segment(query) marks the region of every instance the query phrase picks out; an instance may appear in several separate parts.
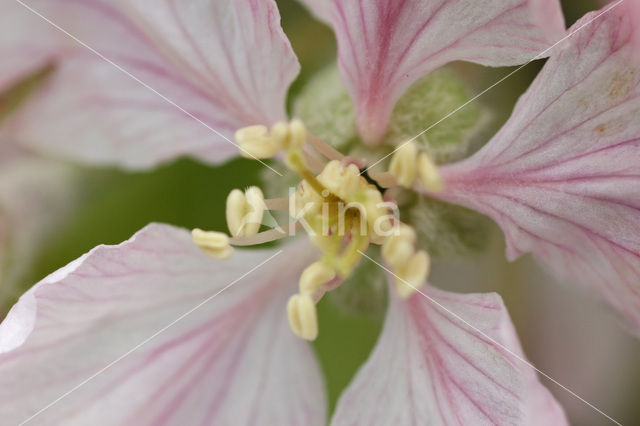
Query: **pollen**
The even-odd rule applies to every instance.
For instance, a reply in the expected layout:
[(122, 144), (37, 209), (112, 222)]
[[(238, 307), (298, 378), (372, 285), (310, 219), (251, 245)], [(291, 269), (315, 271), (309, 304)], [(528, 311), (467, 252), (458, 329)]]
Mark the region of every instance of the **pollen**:
[(233, 249), (230, 245), (228, 236), (221, 232), (211, 231), (204, 231), (200, 229), (194, 229), (192, 232), (192, 238), (196, 245), (205, 253), (216, 259), (226, 259), (231, 257), (233, 253)]
[(443, 183), (442, 178), (435, 164), (429, 155), (423, 152), (418, 157), (418, 173), (420, 181), (425, 189), (436, 193), (442, 191), (443, 187)]
[(416, 143), (411, 140), (400, 145), (392, 155), (389, 167), (389, 173), (395, 177), (397, 184), (407, 188), (412, 188), (418, 179), (424, 189), (433, 192), (440, 192), (442, 189), (442, 180), (440, 174), (436, 165), (431, 158), (426, 152), (420, 152)]
[(422, 286), (426, 279), (430, 268), (430, 259), (428, 255), (425, 251), (419, 251), (415, 249), (416, 239), (416, 235), (414, 230), (407, 225), (401, 224), (397, 232), (386, 240), (382, 247), (382, 257), (391, 268), (393, 273), (397, 291), (400, 296), (405, 298), (410, 296)]
[[(251, 187), (243, 191), (236, 189), (229, 194), (226, 204), (226, 217), (231, 237), (223, 233), (193, 230), (193, 240), (205, 253), (217, 259), (225, 259), (232, 255), (234, 246), (254, 245), (276, 240), (304, 230), (312, 244), (320, 250), (320, 258), (302, 271), (298, 284), (298, 293), (291, 295), (287, 305), (287, 315), (292, 332), (303, 339), (312, 341), (319, 335), (316, 305), (326, 293), (338, 287), (354, 270), (371, 244), (381, 246), (382, 258), (394, 275), (396, 292), (401, 297), (409, 297), (425, 283), (430, 267), (430, 255), (416, 247), (416, 235), (414, 229), (400, 221), (397, 203), (385, 197), (386, 188), (398, 185), (410, 187), (419, 181), (427, 189), (436, 190), (442, 186), (437, 167), (426, 153), (420, 151), (415, 143), (410, 142), (398, 149), (391, 159), (389, 172), (377, 174), (364, 172), (357, 159), (346, 157), (308, 132), (301, 120), (295, 119), (289, 122), (277, 122), (269, 129), (264, 126), (250, 126), (238, 130), (235, 135), (240, 150), (245, 156), (262, 159), (272, 157), (281, 152), (285, 165), (301, 179), (288, 198), (266, 199), (259, 188)], [(267, 210), (282, 210), (288, 210), (291, 222), (267, 231), (259, 232)]]
[(416, 179), (417, 173), (417, 164), (416, 159), (418, 155), (418, 146), (413, 142), (402, 144), (393, 155), (390, 163), (389, 172), (395, 176), (399, 185), (406, 187), (411, 187)]
[(254, 236), (258, 231), (262, 222), (265, 208), (264, 201), (264, 196), (261, 190), (256, 187), (250, 187), (244, 192), (237, 189), (233, 190), (227, 198), (226, 205), (226, 217), (228, 226), (231, 233), (234, 237)]
[(266, 126), (260, 125), (255, 125), (242, 128), (235, 132), (235, 136), (236, 144), (239, 146), (240, 154), (248, 158), (253, 158), (264, 159), (272, 157), (281, 150), (293, 150), (301, 148), (304, 143), (306, 134), (306, 130), (303, 123), (299, 120), (295, 119), (288, 123), (282, 122), (278, 122), (273, 125), (269, 131)]
[(309, 295), (303, 294), (297, 294), (290, 298), (287, 305), (287, 315), (290, 326), (294, 334), (303, 339), (311, 341), (317, 337), (318, 333), (318, 328), (317, 313), (315, 304)]

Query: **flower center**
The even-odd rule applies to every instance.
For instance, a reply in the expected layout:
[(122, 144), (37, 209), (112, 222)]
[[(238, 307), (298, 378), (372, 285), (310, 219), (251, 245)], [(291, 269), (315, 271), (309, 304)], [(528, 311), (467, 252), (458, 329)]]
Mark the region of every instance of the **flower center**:
[[(287, 307), (288, 320), (294, 333), (303, 339), (312, 340), (317, 337), (318, 329), (316, 306), (325, 293), (337, 287), (351, 274), (370, 244), (381, 245), (382, 258), (396, 276), (396, 291), (402, 297), (408, 297), (425, 283), (430, 267), (430, 258), (426, 251), (416, 249), (416, 233), (410, 226), (400, 221), (398, 207), (387, 189), (398, 185), (409, 187), (419, 183), (433, 191), (438, 190), (441, 185), (437, 169), (426, 153), (419, 153), (416, 144), (407, 143), (395, 152), (391, 159), (388, 172), (380, 173), (365, 172), (357, 159), (345, 156), (308, 132), (300, 120), (295, 119), (288, 123), (278, 122), (270, 130), (263, 126), (249, 126), (237, 131), (235, 137), (243, 156), (259, 159), (273, 157), (280, 152), (284, 153), (284, 163), (302, 179), (286, 198), (265, 199), (261, 190), (252, 186), (245, 191), (234, 190), (229, 194), (226, 204), (226, 216), (231, 238), (222, 232), (207, 232), (197, 229), (192, 232), (194, 242), (206, 253), (215, 258), (226, 259), (232, 255), (234, 246), (255, 245), (293, 235), (303, 229), (312, 243), (321, 251), (320, 258), (305, 269), (299, 278), (299, 292), (290, 298)], [(285, 226), (278, 225), (267, 231), (259, 232), (266, 210), (287, 210), (292, 220)]]

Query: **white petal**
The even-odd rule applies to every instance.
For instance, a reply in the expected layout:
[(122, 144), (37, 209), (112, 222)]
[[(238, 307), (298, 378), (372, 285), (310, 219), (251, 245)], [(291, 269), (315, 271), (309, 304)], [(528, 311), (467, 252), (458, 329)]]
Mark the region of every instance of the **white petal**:
[[(117, 164), (129, 167), (147, 167), (185, 154), (194, 155), (211, 162), (219, 162), (237, 153), (237, 147), (231, 142), (234, 131), (249, 124), (268, 124), (285, 117), (285, 98), (289, 85), (299, 71), (299, 64), (280, 26), (280, 18), (274, 0), (235, 1), (199, 0), (189, 2), (138, 0), (133, 1), (117, 0), (31, 0), (24, 3), (79, 40), (64, 35), (65, 46), (59, 47), (56, 53), (60, 60), (53, 76), (26, 108), (12, 123), (12, 131), (25, 142), (42, 150), (96, 164)], [(26, 40), (39, 47), (39, 39), (30, 37), (26, 30)], [(42, 19), (35, 26), (51, 26)], [(23, 14), (33, 14), (24, 8)]]
[[(6, 351), (0, 358), (0, 416), (6, 424), (18, 424), (54, 402), (33, 420), (41, 424), (149, 424), (323, 424), (325, 413), (323, 384), (310, 347), (290, 332), (285, 311), (287, 297), (295, 288), (297, 275), (314, 252), (298, 243), (282, 248), (285, 252), (260, 265), (275, 254), (275, 250), (240, 251), (229, 261), (215, 261), (201, 253), (192, 242), (188, 232), (165, 225), (151, 225), (120, 246), (99, 247), (67, 267), (48, 277), (23, 296), (0, 327), (0, 347)], [(80, 384), (76, 390), (57, 400)]]
[[(391, 295), (389, 310), (382, 334), (372, 354), (341, 398), (332, 425), (397, 425), (414, 424), (445, 425), (532, 425), (536, 424), (555, 425), (567, 425), (563, 411), (550, 394), (538, 381), (534, 370), (514, 355), (524, 359), (515, 331), (500, 297), (494, 294), (479, 294), (461, 295), (442, 291), (428, 287), (423, 291), (431, 300), (417, 293), (405, 302)], [(455, 317), (451, 312), (465, 320), (468, 324)]]
[(464, 60), (492, 66), (512, 65), (531, 61), (564, 34), (564, 22), (559, 2), (555, 0), (442, 0), (435, 1), (405, 0), (372, 1), (352, 0), (303, 0), (319, 17), (329, 23), (337, 34), (339, 62), (345, 84), (355, 102), (359, 128), (365, 141), (377, 142), (384, 136), (391, 111), (396, 101), (411, 84), (438, 67), (455, 60)]
[(42, 24), (42, 20), (33, 14), (25, 13), (25, 8), (16, 1), (3, 1), (0, 5), (0, 55), (3, 59), (0, 63), (0, 93), (54, 60), (56, 56), (60, 39), (52, 28)]
[(561, 53), (551, 58), (525, 95), (521, 98), (508, 122), (484, 148), (468, 160), (442, 169), (446, 189), (440, 196), (487, 214), (501, 226), (506, 235), (509, 259), (513, 259), (524, 253), (531, 252), (558, 274), (595, 289), (629, 320), (634, 332), (640, 333), (640, 119), (640, 14), (631, 10), (631, 6), (638, 7), (637, 2), (628, 2), (597, 18), (596, 12), (587, 15), (573, 27), (578, 31)]
[(21, 157), (25, 154), (24, 149), (9, 138), (5, 134), (0, 133), (0, 166), (4, 168), (7, 164)]

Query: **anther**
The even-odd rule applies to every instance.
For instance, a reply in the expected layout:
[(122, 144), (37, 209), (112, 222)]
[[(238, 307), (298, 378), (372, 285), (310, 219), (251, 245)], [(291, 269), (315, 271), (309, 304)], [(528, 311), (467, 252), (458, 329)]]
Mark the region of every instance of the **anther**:
[(442, 178), (437, 167), (431, 158), (427, 153), (423, 152), (418, 156), (418, 174), (421, 182), (424, 188), (433, 192), (438, 192), (442, 191), (443, 185)]
[(381, 253), (385, 260), (395, 269), (399, 269), (413, 253), (416, 240), (416, 235), (414, 230), (409, 226), (405, 224), (400, 224), (395, 235), (390, 236), (383, 245)]
[(391, 220), (388, 209), (382, 206), (384, 202), (380, 191), (371, 184), (364, 192), (364, 206), (366, 213), (366, 217), (368, 225), (369, 235), (371, 242), (378, 244), (383, 243), (390, 234), (394, 226)]
[(275, 144), (280, 148), (284, 147), (286, 145), (289, 134), (289, 127), (288, 123), (280, 121), (275, 123), (271, 128), (270, 134), (273, 139)]
[(400, 146), (394, 153), (390, 161), (389, 172), (395, 176), (399, 185), (406, 187), (411, 187), (416, 179), (417, 173), (417, 168), (418, 148), (416, 142), (407, 142)]
[(397, 293), (400, 297), (407, 298), (423, 286), (429, 273), (430, 267), (430, 256), (424, 251), (419, 251), (411, 256), (403, 267), (396, 272), (397, 276), (395, 281)]
[(279, 150), (294, 151), (300, 151), (304, 144), (307, 136), (306, 129), (302, 121), (297, 118), (288, 123), (284, 122), (277, 122), (269, 129), (262, 125), (255, 125), (242, 128), (235, 132), (235, 138), (236, 142), (240, 148), (241, 155), (247, 158), (256, 158), (260, 159), (269, 158), (275, 155)]
[(301, 120), (297, 119), (293, 119), (289, 124), (289, 135), (285, 149), (290, 150), (298, 150), (302, 148), (304, 144), (307, 137), (307, 133), (306, 128), (304, 124)]
[(226, 216), (228, 227), (233, 237), (244, 237), (256, 235), (259, 230), (265, 209), (264, 198), (262, 191), (256, 187), (250, 187), (244, 193), (237, 189), (233, 190), (229, 195), (226, 202)]
[(287, 306), (287, 315), (290, 326), (293, 332), (299, 337), (310, 341), (315, 340), (318, 334), (318, 327), (316, 307), (310, 295), (306, 294), (295, 294), (289, 300)]
[(241, 156), (248, 158), (254, 158), (263, 159), (272, 157), (280, 150), (281, 146), (272, 136), (266, 127), (261, 125), (254, 125), (239, 129), (235, 134), (235, 140), (240, 149)]
[(341, 199), (347, 202), (351, 201), (355, 191), (368, 185), (365, 179), (360, 175), (360, 171), (355, 164), (350, 164), (346, 166), (342, 165), (339, 160), (333, 160), (328, 163), (318, 177), (318, 181)]
[(200, 229), (192, 229), (192, 238), (195, 244), (204, 252), (210, 256), (217, 259), (228, 259), (233, 253), (233, 249), (230, 245), (228, 236), (224, 233), (212, 231), (204, 231)]
[(415, 291), (421, 287), (425, 282), (430, 270), (430, 258), (427, 252), (423, 251), (416, 251), (415, 247), (416, 237), (415, 231), (409, 226), (401, 223), (397, 233), (386, 240), (382, 247), (382, 256), (392, 269), (393, 273), (396, 277), (395, 282), (398, 295), (402, 297), (408, 297)]
[(385, 241), (382, 247), (382, 254), (386, 261), (395, 268), (403, 264), (415, 251), (413, 243), (405, 239), (392, 236)]

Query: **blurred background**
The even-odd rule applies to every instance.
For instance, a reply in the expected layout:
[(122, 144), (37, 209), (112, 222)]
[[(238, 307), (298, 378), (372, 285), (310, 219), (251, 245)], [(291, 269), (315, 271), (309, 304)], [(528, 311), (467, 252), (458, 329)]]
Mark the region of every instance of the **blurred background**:
[[(34, 159), (27, 155), (24, 160), (8, 162), (2, 160), (15, 155), (0, 147), (0, 318), (4, 315), (20, 294), (45, 276), (99, 244), (117, 244), (150, 222), (164, 222), (188, 228), (225, 229), (224, 200), (231, 189), (260, 183), (262, 169), (259, 163), (238, 159), (219, 167), (210, 167), (185, 158), (147, 173), (130, 173), (112, 169), (90, 169), (50, 159)], [(528, 256), (510, 264), (505, 261), (503, 239), (498, 229), (494, 227), (489, 250), (481, 255), (438, 264), (431, 279), (433, 284), (449, 290), (471, 292), (496, 291), (505, 299), (527, 355), (535, 366), (624, 424), (640, 424), (640, 342), (624, 332), (608, 309), (574, 286), (556, 282), (536, 266)], [(324, 370), (332, 410), (341, 391), (367, 356), (377, 339), (383, 319), (382, 313), (356, 313), (344, 309), (330, 297), (320, 304), (321, 335), (314, 345)], [(316, 71), (336, 60), (335, 40), (330, 30), (312, 19), (300, 5), (290, 0), (280, 0), (284, 28), (302, 64), (302, 72), (290, 91), (291, 100)], [(516, 100), (535, 76), (543, 62), (539, 61), (526, 67), (478, 100), (493, 111), (492, 129), (497, 129), (506, 119)], [(553, 383), (545, 383), (565, 408), (574, 425), (610, 424), (604, 417)], [(472, 94), (483, 90), (513, 69), (492, 69), (466, 64), (454, 64), (467, 80)], [(568, 25), (588, 11), (603, 6), (596, 1), (564, 0), (563, 4)], [(0, 119), (14, 107), (24, 90), (17, 89), (0, 95)]]

